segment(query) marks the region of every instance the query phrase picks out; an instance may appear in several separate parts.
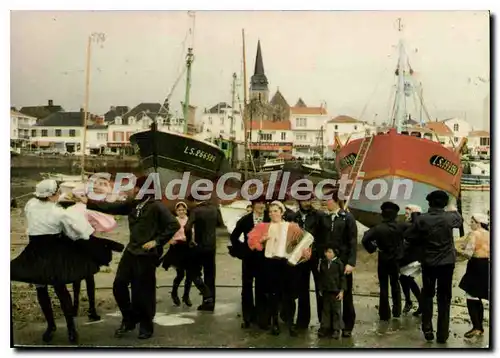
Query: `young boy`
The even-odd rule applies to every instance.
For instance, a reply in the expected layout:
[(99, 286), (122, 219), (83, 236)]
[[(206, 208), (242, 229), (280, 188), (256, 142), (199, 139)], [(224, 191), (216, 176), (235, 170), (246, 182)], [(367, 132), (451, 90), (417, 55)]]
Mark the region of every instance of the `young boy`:
[(341, 313), (341, 304), (344, 292), (347, 287), (346, 278), (344, 272), (344, 265), (340, 259), (336, 256), (336, 252), (331, 245), (328, 245), (325, 250), (326, 259), (321, 259), (319, 266), (320, 284), (320, 289), (323, 300), (321, 326), (318, 332), (318, 337), (325, 337), (332, 332), (332, 338), (338, 339), (343, 325)]

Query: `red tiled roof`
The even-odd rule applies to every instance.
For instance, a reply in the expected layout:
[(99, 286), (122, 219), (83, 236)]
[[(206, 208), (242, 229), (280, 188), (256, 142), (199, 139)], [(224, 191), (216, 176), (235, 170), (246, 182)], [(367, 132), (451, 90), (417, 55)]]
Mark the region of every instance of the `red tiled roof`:
[(442, 122), (428, 122), (430, 123), (426, 123), (425, 127), (433, 131), (438, 135), (442, 135), (451, 136), (453, 135), (453, 132)]
[(352, 117), (345, 115), (340, 115), (338, 116), (333, 118), (328, 121), (328, 123), (355, 123), (362, 122)]
[(322, 107), (291, 107), (290, 109), (292, 114), (307, 115), (323, 115), (327, 114), (326, 108)]
[(470, 137), (490, 137), (490, 133), (487, 131), (481, 130), (477, 130), (479, 131), (472, 131), (467, 135)]
[(263, 122), (257, 121), (252, 121), (250, 125), (251, 125), (250, 129), (255, 130), (260, 130), (261, 128), (261, 122), (262, 124), (262, 130), (291, 130), (291, 124), (289, 120), (281, 121), (277, 121), (277, 122), (266, 120), (261, 121)]

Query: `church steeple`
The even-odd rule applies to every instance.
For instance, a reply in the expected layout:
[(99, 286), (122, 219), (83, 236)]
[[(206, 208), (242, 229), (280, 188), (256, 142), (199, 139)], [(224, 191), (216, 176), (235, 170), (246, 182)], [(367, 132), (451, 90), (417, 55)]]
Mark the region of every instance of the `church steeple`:
[(269, 98), (268, 81), (264, 71), (264, 68), (260, 40), (258, 41), (254, 72), (253, 76), (251, 77), (250, 96), (251, 100), (253, 98), (260, 99), (261, 102), (268, 102)]

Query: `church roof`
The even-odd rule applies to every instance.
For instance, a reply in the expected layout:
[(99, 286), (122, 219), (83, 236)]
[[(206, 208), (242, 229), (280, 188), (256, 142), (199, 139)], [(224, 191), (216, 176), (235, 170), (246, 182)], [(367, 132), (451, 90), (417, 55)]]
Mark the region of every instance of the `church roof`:
[(271, 105), (275, 106), (279, 105), (283, 107), (289, 107), (289, 105), (286, 100), (282, 94), (278, 89), (272, 98), (270, 102)]
[(296, 104), (295, 103), (295, 107), (307, 107), (307, 106), (303, 100), (301, 99), (303, 98), (299, 98)]
[(268, 90), (268, 81), (264, 71), (264, 68), (261, 48), (260, 43), (260, 39), (258, 42), (256, 58), (255, 63), (254, 73), (251, 78), (251, 89), (256, 91), (263, 90)]

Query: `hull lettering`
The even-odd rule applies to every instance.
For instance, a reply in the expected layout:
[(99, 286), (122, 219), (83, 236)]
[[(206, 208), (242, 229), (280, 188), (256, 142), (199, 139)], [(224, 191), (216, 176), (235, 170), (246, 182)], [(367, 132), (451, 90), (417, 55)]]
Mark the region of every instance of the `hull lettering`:
[(209, 162), (215, 162), (216, 158), (217, 157), (212, 154), (208, 153), (195, 147), (192, 147), (186, 146), (184, 150), (184, 153), (191, 156), (198, 157)]
[(430, 163), (431, 165), (439, 168), (447, 172), (452, 175), (456, 175), (458, 172), (458, 166), (442, 156), (438, 155), (433, 155), (430, 159)]

